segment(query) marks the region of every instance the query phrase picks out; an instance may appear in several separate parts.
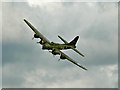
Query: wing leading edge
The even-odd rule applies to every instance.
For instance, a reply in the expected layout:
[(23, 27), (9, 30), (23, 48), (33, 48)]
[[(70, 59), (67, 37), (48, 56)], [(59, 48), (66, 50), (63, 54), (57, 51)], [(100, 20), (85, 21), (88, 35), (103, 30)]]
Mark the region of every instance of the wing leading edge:
[(34, 26), (25, 19), (24, 18), (25, 23), (34, 31), (36, 35), (38, 35), (40, 39), (44, 40), (46, 42), (50, 43), (50, 41), (39, 32)]

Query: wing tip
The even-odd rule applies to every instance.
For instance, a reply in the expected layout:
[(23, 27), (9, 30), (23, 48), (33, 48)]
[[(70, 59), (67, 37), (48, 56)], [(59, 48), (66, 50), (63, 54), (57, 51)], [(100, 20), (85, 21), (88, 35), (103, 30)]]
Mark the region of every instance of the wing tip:
[(85, 68), (86, 72), (87, 71), (89, 70)]
[(80, 65), (78, 66), (87, 71), (88, 69), (82, 66), (78, 63), (76, 64)]
[(27, 20), (24, 18), (23, 19), (26, 23)]
[(81, 67), (85, 70), (87, 71), (89, 70), (84, 67)]

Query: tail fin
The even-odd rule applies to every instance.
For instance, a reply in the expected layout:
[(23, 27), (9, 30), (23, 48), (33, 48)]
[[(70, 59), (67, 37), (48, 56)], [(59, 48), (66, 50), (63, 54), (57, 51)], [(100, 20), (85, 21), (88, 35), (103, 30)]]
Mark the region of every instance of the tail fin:
[(77, 36), (68, 44), (72, 45), (76, 45), (77, 42), (79, 38), (79, 36)]

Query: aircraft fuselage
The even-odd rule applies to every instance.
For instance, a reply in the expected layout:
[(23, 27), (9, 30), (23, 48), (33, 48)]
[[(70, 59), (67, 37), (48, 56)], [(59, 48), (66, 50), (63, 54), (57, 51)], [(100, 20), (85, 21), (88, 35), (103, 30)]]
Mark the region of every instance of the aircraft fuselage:
[(75, 46), (67, 44), (61, 44), (50, 42), (52, 43), (45, 43), (42, 47), (42, 49), (52, 50), (55, 49), (63, 50), (64, 49), (71, 49), (73, 46), (75, 49)]

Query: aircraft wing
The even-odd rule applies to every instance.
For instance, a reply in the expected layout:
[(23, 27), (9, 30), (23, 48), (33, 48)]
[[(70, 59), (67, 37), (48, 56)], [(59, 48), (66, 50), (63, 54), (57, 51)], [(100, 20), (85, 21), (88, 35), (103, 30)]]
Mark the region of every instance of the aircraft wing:
[(67, 55), (60, 51), (61, 55), (66, 59), (79, 67), (85, 70), (87, 70), (87, 69), (78, 63), (76, 62)]
[(25, 19), (24, 18), (25, 23), (34, 31), (36, 35), (38, 35), (40, 39), (44, 40), (46, 42), (50, 43), (50, 41), (39, 32), (34, 26)]
[[(80, 55), (84, 57), (85, 56), (76, 49), (77, 48), (71, 48)], [(68, 44), (68, 42), (62, 38), (62, 37), (58, 35), (59, 38), (66, 44)]]

